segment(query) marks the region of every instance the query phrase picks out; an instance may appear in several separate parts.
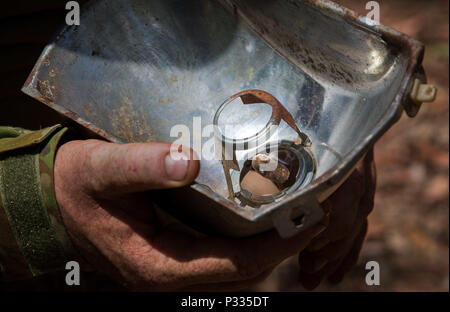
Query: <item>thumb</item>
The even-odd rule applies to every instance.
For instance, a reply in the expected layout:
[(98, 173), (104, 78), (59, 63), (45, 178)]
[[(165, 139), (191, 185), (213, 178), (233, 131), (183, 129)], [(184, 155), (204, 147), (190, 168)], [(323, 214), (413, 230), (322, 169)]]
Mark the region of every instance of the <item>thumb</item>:
[(184, 147), (180, 153), (171, 153), (171, 143), (141, 143), (117, 144), (94, 140), (88, 140), (74, 146), (72, 152), (83, 157), (82, 166), (82, 177), (88, 190), (98, 194), (115, 195), (158, 189), (180, 187), (191, 183), (198, 174), (199, 162), (191, 149)]

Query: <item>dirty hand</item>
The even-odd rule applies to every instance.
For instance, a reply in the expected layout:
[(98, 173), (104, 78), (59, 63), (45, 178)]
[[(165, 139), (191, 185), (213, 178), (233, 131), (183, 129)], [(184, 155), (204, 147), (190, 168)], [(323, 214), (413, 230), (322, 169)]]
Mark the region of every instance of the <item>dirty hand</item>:
[(142, 290), (236, 290), (243, 289), (265, 278), (275, 266), (286, 258), (299, 252), (326, 227), (320, 224), (303, 234), (287, 240), (282, 239), (273, 231), (244, 239), (227, 239), (203, 235), (192, 235), (171, 229), (160, 222), (153, 208), (148, 190), (185, 186), (194, 180), (199, 170), (199, 162), (194, 160), (175, 161), (169, 156), (170, 145), (166, 143), (144, 143), (120, 145), (96, 140), (66, 142), (58, 151), (55, 164), (55, 183), (56, 195), (65, 225), (79, 253), (94, 269), (104, 272), (131, 289)]
[(336, 191), (332, 196), (323, 203), (324, 208), (329, 211), (329, 227), (319, 235), (299, 254), (300, 280), (304, 287), (308, 289), (315, 289), (325, 277), (332, 283), (339, 283), (347, 272), (356, 264), (367, 230), (367, 216), (373, 210), (376, 181), (376, 172), (373, 160), (373, 149), (371, 149), (346, 181)]

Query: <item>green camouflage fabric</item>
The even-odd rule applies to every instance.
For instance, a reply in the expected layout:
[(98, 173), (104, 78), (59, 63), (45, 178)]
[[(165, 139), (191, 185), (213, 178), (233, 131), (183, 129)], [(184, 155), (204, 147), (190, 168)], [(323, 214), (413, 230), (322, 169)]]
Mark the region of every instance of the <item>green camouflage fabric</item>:
[(76, 259), (70, 239), (64, 227), (56, 200), (54, 189), (53, 171), (54, 159), (59, 141), (67, 130), (60, 125), (34, 131), (30, 131), (18, 128), (8, 127), (0, 127), (0, 268), (3, 280), (10, 280), (25, 279), (45, 273), (64, 269), (66, 261)]
[(53, 172), (55, 155), (59, 142), (61, 138), (67, 130), (67, 128), (63, 128), (54, 134), (39, 154), (39, 167), (42, 196), (44, 200), (44, 204), (51, 222), (56, 234), (57, 239), (63, 248), (65, 255), (71, 260), (75, 259), (74, 249), (68, 234), (64, 225), (56, 199), (54, 183), (54, 176)]

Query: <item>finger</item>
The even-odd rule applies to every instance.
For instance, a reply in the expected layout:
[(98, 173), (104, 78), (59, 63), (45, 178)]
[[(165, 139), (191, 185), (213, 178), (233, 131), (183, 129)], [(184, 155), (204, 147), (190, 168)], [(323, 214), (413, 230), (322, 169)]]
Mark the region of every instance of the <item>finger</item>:
[(373, 149), (371, 149), (366, 155), (363, 161), (363, 168), (361, 169), (364, 175), (365, 187), (365, 191), (361, 200), (361, 208), (359, 209), (359, 213), (364, 219), (368, 216), (373, 209), (374, 205), (374, 200), (376, 189), (376, 168), (375, 163), (373, 160)]
[[(128, 220), (132, 223), (136, 221), (141, 221), (139, 222), (149, 225), (156, 226), (155, 215), (154, 209), (149, 209), (153, 206), (153, 202), (151, 200), (150, 194), (148, 192), (144, 193), (138, 193), (128, 194), (118, 197), (111, 199), (97, 199), (98, 203), (111, 214), (116, 216), (119, 218)], [(142, 207), (148, 207), (148, 209), (142, 209)]]
[(354, 219), (358, 216), (365, 218), (370, 212), (373, 207), (373, 202), (375, 190), (376, 178), (375, 166), (373, 160), (373, 149), (370, 149), (363, 160), (358, 163), (355, 169), (350, 176), (322, 205), (326, 204), (331, 206), (330, 224), (329, 228), (318, 237), (307, 248), (312, 251), (318, 250), (332, 242), (342, 239), (350, 231)]
[[(342, 257), (342, 252), (337, 251), (340, 248), (335, 245), (335, 251), (328, 250), (328, 245), (332, 239), (329, 234), (333, 230), (325, 231), (315, 239), (313, 243), (308, 248), (309, 251), (315, 251), (323, 249), (324, 254), (332, 254), (336, 252), (336, 256), (331, 258), (330, 260), (325, 257), (321, 257), (314, 253), (308, 256), (304, 253), (299, 256), (300, 270), (300, 278), (306, 289), (312, 289), (318, 286), (323, 278), (328, 274), (332, 274), (331, 278), (339, 282), (348, 270), (356, 263), (367, 229), (367, 222), (366, 217), (373, 209), (376, 184), (376, 169), (373, 160), (373, 148), (366, 155), (363, 161), (358, 164), (356, 171), (363, 175), (364, 181), (363, 195), (360, 202), (357, 219), (363, 217), (365, 221), (362, 228), (357, 236), (354, 240), (353, 246), (348, 254), (342, 260), (342, 265), (339, 260), (339, 256)], [(331, 219), (331, 225), (335, 220)]]
[(314, 240), (308, 247), (309, 250), (314, 251), (322, 248), (331, 242), (334, 242), (342, 239), (352, 231), (355, 220), (358, 213), (358, 207), (363, 189), (363, 183), (361, 175), (356, 169), (351, 175), (333, 195), (326, 201), (328, 205), (331, 205), (331, 209), (329, 218), (330, 220), (329, 224), (326, 230), (316, 238)]
[(333, 262), (342, 259), (346, 256), (353, 245), (356, 238), (360, 231), (365, 219), (363, 220), (355, 220), (354, 230), (346, 237), (338, 241), (329, 244), (325, 246), (321, 249), (317, 251), (303, 250), (299, 255), (299, 262), (300, 270), (311, 274), (320, 270), (326, 265), (330, 262)]
[(256, 277), (247, 280), (234, 282), (214, 283), (193, 285), (180, 289), (180, 291), (238, 291), (242, 291), (263, 281), (270, 275), (275, 267), (272, 267)]
[(303, 287), (308, 290), (312, 290), (318, 287), (323, 279), (323, 275), (322, 271), (318, 271), (314, 273), (310, 274), (303, 271), (300, 271), (299, 275), (299, 279)]
[(352, 236), (342, 240), (331, 244), (326, 246), (318, 252), (312, 252), (306, 251), (302, 252), (299, 256), (299, 262), (300, 270), (309, 274), (312, 274), (319, 271), (329, 263), (337, 260), (344, 257), (349, 250), (351, 246), (353, 240)]
[(87, 183), (90, 190), (98, 194), (111, 195), (120, 195), (133, 192), (141, 192), (152, 189), (170, 188), (184, 186), (193, 181), (199, 171), (199, 162), (194, 159), (194, 152), (186, 148), (180, 153), (176, 155), (170, 151), (171, 143), (148, 143), (116, 144), (95, 140), (84, 141), (79, 148), (82, 152), (81, 169), (82, 177)]
[[(136, 220), (130, 222), (126, 217), (110, 214), (100, 218), (94, 218), (89, 227), (89, 238), (99, 250), (117, 269), (118, 274), (111, 270), (113, 276), (120, 281), (130, 281), (128, 287), (139, 289), (167, 290), (179, 288), (180, 285), (194, 285), (202, 283), (218, 283), (248, 280), (255, 278), (265, 271), (276, 265), (288, 257), (302, 250), (325, 226), (320, 223), (298, 236), (288, 239), (281, 239), (275, 230), (244, 239), (226, 239), (211, 236), (199, 239), (183, 233), (156, 229)], [(100, 235), (106, 232), (111, 232), (115, 235)], [(155, 284), (155, 280), (161, 281)]]
[(352, 248), (348, 254), (344, 259), (339, 267), (328, 277), (329, 281), (335, 284), (340, 283), (347, 272), (357, 263), (358, 259), (365, 237), (367, 233), (368, 226), (367, 219), (364, 223), (360, 233), (358, 235)]
[(335, 266), (337, 266), (340, 262), (340, 260), (333, 262), (326, 262), (326, 264), (320, 269), (311, 273), (307, 272), (303, 270), (300, 270), (299, 275), (299, 280), (303, 287), (308, 290), (312, 290), (318, 287), (322, 281), (327, 275), (327, 272)]
[[(244, 239), (227, 239), (212, 237), (197, 239), (175, 232), (157, 233), (151, 241), (151, 248), (141, 248), (133, 262), (138, 263), (140, 268), (152, 267), (164, 273), (166, 287), (183, 284), (188, 285), (195, 285), (201, 283), (212, 283), (235, 282), (253, 279), (290, 256), (302, 250), (314, 236), (324, 229), (323, 225), (319, 224), (293, 238), (287, 239), (280, 238), (277, 232), (272, 231)], [(142, 243), (131, 242), (125, 245), (143, 245)], [(133, 236), (133, 240), (139, 236)], [(148, 276), (149, 280), (154, 277)]]
[(319, 270), (313, 273), (309, 273), (304, 271), (300, 271), (300, 280), (302, 284), (306, 289), (310, 290), (314, 289), (321, 283), (323, 279), (327, 277), (332, 283), (336, 284), (341, 282), (346, 273), (354, 266), (357, 261), (358, 257), (367, 229), (367, 222), (364, 222), (360, 232), (355, 239), (354, 244), (348, 253), (346, 257), (342, 258), (332, 261), (328, 262)]
[(323, 279), (336, 270), (339, 266), (342, 263), (343, 259), (339, 259), (331, 262), (327, 262), (321, 269), (317, 271), (312, 273), (308, 273), (303, 271), (300, 271), (300, 281), (304, 287), (305, 288), (309, 290), (312, 290), (319, 286)]

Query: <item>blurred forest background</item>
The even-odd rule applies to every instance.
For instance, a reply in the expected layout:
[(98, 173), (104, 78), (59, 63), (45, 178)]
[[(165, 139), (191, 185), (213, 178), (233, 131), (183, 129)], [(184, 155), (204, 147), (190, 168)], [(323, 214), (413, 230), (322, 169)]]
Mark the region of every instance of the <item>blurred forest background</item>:
[[(378, 179), (374, 210), (369, 217), (369, 231), (359, 259), (359, 263), (344, 279), (338, 286), (324, 282), (315, 290), (320, 291), (449, 291), (449, 13), (449, 2), (445, 0), (380, 0), (380, 22), (421, 41), (427, 46), (423, 64), (428, 77), (428, 82), (438, 87), (438, 94), (435, 102), (422, 105), (421, 110), (416, 118), (411, 119), (404, 115), (401, 120), (388, 131), (375, 147), (375, 158)], [(297, 257), (292, 257), (278, 267), (267, 280), (252, 289), (260, 291), (304, 291), (298, 281), (298, 270)], [(366, 286), (365, 281), (365, 263), (372, 260), (379, 261), (381, 276), (381, 286)], [(367, 1), (344, 0), (336, 2), (357, 12), (362, 15), (366, 15), (365, 5)]]

